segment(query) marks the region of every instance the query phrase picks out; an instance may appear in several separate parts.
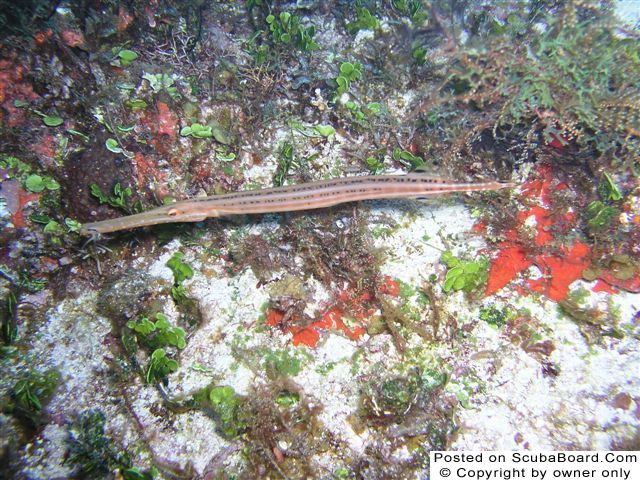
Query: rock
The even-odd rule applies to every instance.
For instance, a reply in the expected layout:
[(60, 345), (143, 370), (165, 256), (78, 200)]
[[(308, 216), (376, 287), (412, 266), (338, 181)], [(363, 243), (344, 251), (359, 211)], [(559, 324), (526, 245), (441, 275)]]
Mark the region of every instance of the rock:
[(149, 304), (160, 291), (164, 290), (164, 286), (159, 279), (150, 279), (147, 273), (139, 270), (131, 270), (123, 276), (117, 277), (112, 283), (108, 285), (99, 293), (98, 304), (98, 309), (100, 313), (111, 319), (129, 319), (134, 317), (147, 309)]

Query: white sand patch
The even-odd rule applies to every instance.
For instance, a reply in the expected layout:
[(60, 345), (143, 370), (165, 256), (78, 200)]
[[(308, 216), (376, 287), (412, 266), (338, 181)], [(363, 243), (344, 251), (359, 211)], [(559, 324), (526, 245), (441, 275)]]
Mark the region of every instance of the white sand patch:
[(96, 294), (90, 294), (74, 300), (65, 300), (47, 315), (47, 323), (40, 328), (32, 347), (34, 351), (44, 353), (38, 359), (38, 368), (46, 369), (54, 366), (61, 374), (60, 384), (49, 406), (51, 411), (66, 410), (71, 403), (76, 411), (95, 405), (97, 392), (92, 386), (96, 377), (105, 377), (108, 369), (104, 358), (110, 356), (110, 349), (104, 344), (105, 338), (111, 331), (110, 321), (94, 313)]
[(383, 272), (410, 284), (419, 284), (431, 274), (443, 268), (437, 266), (443, 252), (451, 248), (455, 254), (462, 253), (471, 253), (480, 250), (484, 245), (480, 238), (471, 232), (474, 220), (463, 204), (441, 205), (435, 200), (434, 204), (414, 202), (375, 202), (372, 211), (373, 215), (387, 215), (403, 227), (388, 235), (384, 235), (376, 240), (376, 245), (388, 249), (391, 258), (383, 265)]
[[(472, 408), (461, 411), (462, 431), (453, 447), (460, 450), (529, 448), (534, 449), (610, 449), (632, 437), (640, 423), (633, 411), (616, 408), (612, 401), (617, 393), (624, 392), (636, 398), (640, 395), (640, 379), (637, 374), (637, 365), (640, 360), (640, 347), (637, 341), (629, 337), (622, 340), (608, 339), (604, 345), (588, 346), (575, 323), (557, 314), (556, 305), (548, 301), (539, 302), (533, 297), (520, 297), (519, 305), (527, 308), (546, 327), (544, 335), (552, 340), (556, 348), (549, 360), (560, 369), (557, 377), (543, 375), (541, 364), (515, 346), (511, 346), (504, 338), (496, 340), (495, 335), (483, 336), (489, 329), (476, 329), (479, 349), (485, 348), (495, 351), (495, 361), (480, 363), (478, 367), (486, 382), (485, 392), (475, 397)], [(516, 435), (522, 439), (516, 443)]]

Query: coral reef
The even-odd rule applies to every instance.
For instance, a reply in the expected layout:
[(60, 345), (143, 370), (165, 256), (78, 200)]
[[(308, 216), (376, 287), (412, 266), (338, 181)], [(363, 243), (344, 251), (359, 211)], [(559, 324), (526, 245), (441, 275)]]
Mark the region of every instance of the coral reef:
[[(640, 287), (640, 103), (640, 46), (638, 28), (621, 22), (613, 1), (380, 1), (112, 2), (30, 1), (0, 8), (0, 366), (0, 476), (15, 478), (122, 478), (126, 479), (223, 478), (425, 478), (432, 449), (637, 449), (640, 420), (640, 316), (637, 310)], [(398, 173), (409, 171), (471, 182), (486, 179), (514, 182), (513, 189), (429, 199), (365, 202), (316, 211), (211, 219), (204, 222), (157, 226), (91, 240), (80, 237), (81, 224), (134, 213), (183, 199), (352, 175)]]

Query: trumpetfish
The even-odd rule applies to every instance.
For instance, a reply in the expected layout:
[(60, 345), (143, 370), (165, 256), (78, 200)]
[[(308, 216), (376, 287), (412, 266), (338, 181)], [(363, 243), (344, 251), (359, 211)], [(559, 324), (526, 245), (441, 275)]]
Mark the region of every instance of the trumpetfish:
[(344, 203), (365, 200), (403, 198), (420, 198), (449, 193), (458, 192), (489, 191), (513, 187), (512, 183), (493, 181), (474, 183), (457, 183), (443, 178), (427, 176), (423, 174), (412, 173), (404, 175), (375, 175), (359, 176), (317, 181), (307, 183), (188, 199), (180, 201), (143, 212), (122, 217), (84, 224), (80, 232), (85, 235), (95, 235), (160, 224), (182, 222), (199, 222), (207, 218), (231, 215), (254, 214), (320, 209)]

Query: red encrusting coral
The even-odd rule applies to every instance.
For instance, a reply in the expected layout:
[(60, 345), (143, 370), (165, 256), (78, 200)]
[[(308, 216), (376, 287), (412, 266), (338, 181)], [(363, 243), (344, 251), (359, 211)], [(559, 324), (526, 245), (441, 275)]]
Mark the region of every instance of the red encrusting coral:
[(0, 59), (0, 107), (0, 123), (5, 122), (3, 111), (8, 113), (6, 120), (6, 126), (11, 127), (15, 127), (21, 124), (25, 119), (29, 109), (20, 108), (16, 106), (15, 101), (18, 100), (29, 103), (39, 98), (38, 94), (36, 94), (31, 84), (25, 82), (25, 76), (27, 72), (27, 68), (17, 63), (16, 55), (14, 53), (11, 58)]
[(557, 135), (550, 131), (549, 135), (552, 139), (546, 144), (558, 150), (564, 150), (565, 146), (569, 143), (570, 139), (564, 135)]
[(388, 276), (385, 276), (383, 280), (383, 284), (379, 286), (378, 291), (385, 294), (396, 296), (399, 294), (399, 283)]
[[(537, 266), (543, 275), (541, 279), (529, 280), (528, 284), (531, 290), (541, 293), (556, 301), (564, 300), (569, 291), (569, 285), (579, 279), (590, 263), (590, 247), (582, 242), (575, 242), (570, 246), (564, 245), (557, 247), (552, 246), (556, 236), (569, 230), (575, 220), (573, 211), (559, 212), (552, 208), (552, 192), (567, 189), (566, 183), (554, 182), (550, 166), (544, 165), (537, 168), (537, 178), (526, 182), (521, 189), (522, 194), (528, 199), (538, 203), (517, 214), (519, 225), (505, 232), (506, 240), (501, 243), (500, 248), (490, 268), (485, 294), (490, 295), (495, 293), (512, 281), (521, 273), (533, 265)], [(534, 227), (533, 245), (527, 244), (520, 230), (527, 231), (527, 227)], [(538, 253), (541, 248), (544, 253)]]
[(157, 135), (166, 135), (171, 138), (175, 138), (177, 133), (178, 118), (176, 114), (172, 112), (167, 104), (159, 101), (156, 105), (157, 109)]
[[(365, 329), (361, 325), (357, 325), (350, 330), (345, 323), (343, 311), (337, 307), (332, 307), (315, 321), (306, 327), (295, 326), (285, 327), (284, 332), (292, 334), (292, 342), (294, 346), (305, 345), (311, 347), (316, 347), (320, 337), (320, 331), (323, 330), (335, 329), (341, 331), (349, 338), (353, 340), (357, 340), (365, 333)], [(272, 327), (278, 327), (284, 318), (284, 313), (275, 309), (269, 309), (266, 314), (265, 319), (265, 324)]]
[[(550, 166), (544, 164), (537, 169), (537, 178), (527, 181), (520, 189), (525, 199), (536, 203), (517, 215), (518, 225), (505, 232), (505, 240), (501, 243), (490, 268), (485, 294), (490, 295), (495, 293), (517, 278), (519, 274), (534, 265), (540, 270), (542, 278), (527, 281), (530, 291), (540, 292), (554, 301), (560, 301), (566, 298), (571, 284), (582, 277), (584, 272), (591, 264), (591, 247), (580, 241), (570, 241), (568, 245), (558, 245), (561, 236), (576, 227), (576, 214), (570, 209), (563, 211), (554, 206), (552, 193), (567, 189), (566, 183), (554, 181)], [(640, 274), (626, 280), (617, 279), (611, 272), (603, 271), (592, 291), (614, 293), (619, 289), (634, 292), (640, 292)], [(527, 239), (530, 235), (531, 228), (534, 228), (532, 241)], [(527, 293), (522, 287), (518, 286), (520, 293)]]
[(319, 332), (315, 329), (311, 327), (307, 327), (300, 330), (293, 334), (292, 342), (294, 346), (307, 345), (305, 346), (313, 347), (317, 346), (320, 336)]
[(154, 184), (155, 192), (158, 197), (161, 198), (168, 194), (165, 180), (168, 174), (157, 167), (157, 162), (152, 155), (145, 155), (141, 152), (136, 152), (134, 155), (134, 162), (137, 180), (139, 186), (146, 186)]
[(532, 206), (529, 210), (519, 213), (518, 218), (522, 225), (526, 223), (530, 217), (535, 219), (535, 246), (542, 246), (550, 242), (553, 238), (553, 236), (549, 230), (554, 224), (554, 219), (551, 213), (547, 208), (540, 206)]
[(43, 45), (53, 37), (53, 30), (50, 28), (46, 29), (46, 30), (38, 32), (34, 35), (34, 40), (36, 44), (36, 45), (41, 46)]
[[(614, 289), (618, 288), (632, 293), (640, 293), (640, 275), (637, 274), (630, 278), (624, 279), (616, 278), (612, 272), (605, 271), (600, 274), (600, 281), (605, 282), (609, 287)], [(601, 286), (601, 291), (605, 291), (602, 288)]]
[(527, 269), (533, 264), (532, 260), (528, 259), (526, 251), (523, 247), (516, 245), (511, 245), (508, 241), (503, 243), (499, 251), (490, 268), (485, 294), (490, 295), (496, 293), (509, 283), (516, 278), (519, 273)]
[(569, 286), (575, 281), (581, 278), (584, 271), (590, 264), (589, 256), (591, 252), (590, 247), (580, 242), (576, 242), (571, 249), (564, 247), (561, 248), (566, 255), (562, 256), (551, 255), (549, 256), (541, 255), (535, 258), (535, 263), (543, 274), (542, 278), (534, 280), (529, 280), (529, 285), (532, 290), (542, 293), (556, 301), (560, 301), (564, 299), (569, 292)]
[(596, 282), (596, 283), (594, 287), (592, 289), (593, 292), (603, 292), (611, 294), (614, 294), (618, 292), (618, 290), (604, 281), (600, 279)]
[(284, 313), (278, 310), (271, 308), (267, 310), (265, 317), (265, 325), (272, 327), (277, 327), (281, 323), (284, 318)]
[(59, 268), (59, 263), (56, 259), (49, 257), (39, 257), (39, 273), (43, 274), (46, 273), (51, 273)]
[(298, 327), (290, 327), (289, 332), (293, 334), (292, 340), (293, 346), (306, 345), (312, 347), (316, 347), (320, 337), (320, 330), (336, 329), (342, 332), (349, 338), (353, 340), (357, 340), (365, 333), (365, 329), (360, 325), (356, 325), (353, 329), (349, 329), (344, 322), (344, 314), (340, 308), (333, 307), (321, 316), (317, 321), (313, 322), (310, 326), (302, 328)]
[(86, 42), (83, 32), (69, 29), (66, 29), (61, 31), (60, 35), (63, 42), (68, 46), (72, 48), (80, 47), (84, 47), (86, 44)]
[(135, 18), (132, 14), (127, 11), (124, 6), (120, 5), (118, 11), (118, 15), (117, 28), (118, 32), (122, 32), (126, 30), (133, 22)]
[(155, 109), (149, 109), (142, 114), (140, 119), (142, 124), (152, 133), (152, 144), (158, 153), (164, 154), (167, 148), (166, 141), (168, 139), (172, 140), (177, 138), (178, 128), (178, 115), (170, 109), (168, 104), (161, 101), (157, 101)]
[(50, 161), (54, 159), (56, 154), (55, 139), (53, 135), (47, 134), (42, 137), (36, 142), (30, 145), (30, 149), (36, 153), (41, 157), (43, 157), (46, 161)]
[(538, 200), (544, 207), (548, 207), (550, 203), (550, 199), (549, 195), (553, 179), (550, 165), (542, 165), (538, 167), (536, 172), (538, 176), (537, 178), (525, 182), (521, 187), (521, 194), (527, 198)]
[(148, 109), (140, 114), (141, 127), (151, 134), (150, 143), (155, 151), (150, 150), (144, 153), (140, 151), (135, 152), (134, 159), (138, 186), (149, 188), (152, 184), (156, 195), (162, 197), (168, 194), (166, 186), (166, 178), (169, 173), (158, 166), (158, 159), (162, 157), (171, 159), (171, 169), (177, 173), (182, 167), (177, 160), (182, 157), (174, 150), (178, 144), (174, 141), (177, 137), (178, 129), (178, 115), (172, 111), (167, 103), (158, 100), (155, 109)]
[(26, 224), (24, 212), (24, 207), (31, 202), (39, 200), (39, 193), (30, 193), (21, 188), (17, 182), (11, 180), (3, 183), (3, 193), (7, 202), (7, 207), (11, 215), (11, 220), (14, 228), (23, 228), (27, 226)]
[(473, 225), (472, 230), (474, 233), (481, 234), (485, 232), (486, 232), (487, 227), (487, 223), (483, 221), (479, 221)]
[[(316, 320), (307, 326), (284, 326), (283, 331), (292, 334), (292, 345), (297, 346), (304, 345), (315, 348), (320, 340), (320, 331), (333, 329), (341, 332), (350, 339), (356, 341), (360, 339), (366, 331), (363, 324), (376, 310), (366, 307), (366, 303), (371, 299), (371, 295), (367, 292), (358, 295), (347, 289), (342, 289), (338, 295), (341, 302), (349, 306), (351, 313), (346, 316), (342, 307), (332, 306)], [(386, 276), (378, 287), (377, 292), (397, 296), (399, 292), (399, 286), (398, 282)], [(265, 324), (271, 327), (280, 327), (284, 318), (284, 313), (276, 309), (270, 308), (265, 315)], [(352, 326), (347, 324), (351, 322), (355, 324)]]

